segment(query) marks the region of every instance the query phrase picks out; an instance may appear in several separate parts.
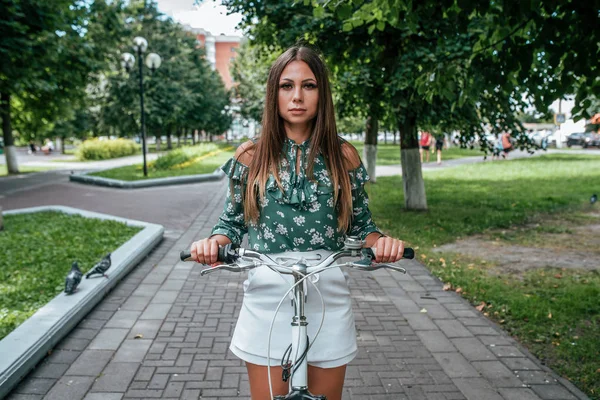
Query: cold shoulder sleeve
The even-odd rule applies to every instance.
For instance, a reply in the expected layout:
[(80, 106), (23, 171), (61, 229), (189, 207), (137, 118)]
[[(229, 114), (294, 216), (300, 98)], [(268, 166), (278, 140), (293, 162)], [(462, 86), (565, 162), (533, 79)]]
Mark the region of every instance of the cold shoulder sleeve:
[(365, 240), (368, 235), (373, 232), (380, 232), (380, 231), (375, 224), (368, 206), (369, 204), (369, 200), (368, 195), (365, 189), (365, 184), (370, 180), (365, 167), (361, 162), (357, 168), (349, 170), (353, 204), (353, 216), (351, 225), (348, 234), (352, 236), (358, 236), (361, 240)]
[(230, 158), (221, 168), (229, 178), (230, 188), (227, 192), (227, 195), (223, 211), (220, 216), (218, 222), (213, 228), (211, 235), (219, 234), (226, 236), (235, 244), (240, 245), (244, 236), (248, 231), (247, 226), (244, 220), (244, 213), (242, 200), (246, 177), (247, 177), (248, 167), (234, 158)]

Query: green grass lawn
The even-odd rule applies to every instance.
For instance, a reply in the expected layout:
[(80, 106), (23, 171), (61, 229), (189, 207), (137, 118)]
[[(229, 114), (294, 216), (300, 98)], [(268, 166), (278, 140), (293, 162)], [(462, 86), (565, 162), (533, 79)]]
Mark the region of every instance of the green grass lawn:
[[(378, 143), (377, 158), (377, 165), (396, 165), (400, 164), (400, 147), (398, 143), (397, 145), (389, 144)], [(477, 149), (463, 149), (456, 147), (442, 150), (442, 161), (473, 156), (479, 156), (483, 157), (484, 153)], [(364, 142), (351, 141), (358, 151), (362, 159), (363, 155)], [(437, 155), (435, 153), (430, 155), (430, 162), (436, 162)]]
[[(54, 169), (55, 168), (49, 167), (37, 167), (19, 166), (19, 173), (28, 173), (46, 171)], [(0, 164), (0, 177), (7, 176), (8, 174), (7, 168), (5, 164)]]
[(65, 279), (73, 261), (78, 261), (81, 269), (84, 273), (88, 270), (106, 254), (113, 251), (136, 234), (141, 228), (128, 226), (121, 222), (93, 219), (56, 212), (41, 212), (4, 216), (4, 230), (0, 232), (0, 246), (2, 253), (0, 260), (0, 340), (63, 290)]
[[(143, 175), (142, 164), (117, 168), (98, 172), (91, 175), (114, 179), (124, 180), (128, 181), (137, 180), (189, 175), (204, 174), (213, 172), (231, 158), (235, 152), (234, 148), (225, 144), (216, 145), (196, 146), (199, 150), (195, 154), (199, 157), (207, 156), (189, 165), (182, 168), (176, 168), (160, 169), (152, 168), (152, 163), (148, 169), (148, 175), (146, 179)], [(208, 157), (207, 155), (212, 152), (217, 154)]]
[(543, 156), (506, 162), (480, 163), (424, 174), (429, 212), (404, 212), (401, 177), (381, 177), (368, 188), (371, 199), (371, 209), (380, 228), (418, 248), (418, 257), (441, 280), (463, 290), (462, 295), (476, 305), (485, 304), (484, 311), (527, 347), (530, 351), (556, 371), (571, 380), (592, 398), (600, 399), (600, 281), (600, 270), (562, 270), (551, 268), (531, 270), (521, 275), (488, 273), (491, 263), (484, 260), (475, 260), (452, 253), (431, 253), (434, 247), (468, 236), (500, 228), (508, 228), (548, 215), (560, 219), (560, 214), (569, 215), (590, 209), (589, 199), (592, 193), (598, 192), (600, 180), (600, 157), (564, 154)]

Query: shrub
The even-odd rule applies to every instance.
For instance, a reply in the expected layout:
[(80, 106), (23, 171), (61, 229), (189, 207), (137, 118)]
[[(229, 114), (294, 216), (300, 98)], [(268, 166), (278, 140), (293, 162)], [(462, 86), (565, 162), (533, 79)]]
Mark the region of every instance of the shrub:
[(199, 145), (179, 148), (171, 151), (161, 156), (153, 162), (151, 163), (151, 167), (157, 170), (167, 170), (182, 164), (210, 152), (218, 149), (218, 146), (214, 144), (203, 144), (205, 143)]
[(82, 161), (91, 160), (102, 160), (126, 156), (133, 155), (137, 153), (140, 148), (140, 146), (133, 141), (128, 139), (119, 138), (117, 139), (108, 140), (90, 139), (85, 141), (77, 148), (76, 155), (77, 159)]

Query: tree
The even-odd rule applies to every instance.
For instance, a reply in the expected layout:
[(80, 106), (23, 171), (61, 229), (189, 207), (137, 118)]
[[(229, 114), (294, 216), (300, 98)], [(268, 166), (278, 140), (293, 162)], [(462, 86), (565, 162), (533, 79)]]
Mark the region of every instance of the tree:
[(43, 125), (52, 123), (56, 119), (69, 114), (69, 102), (81, 98), (82, 90), (86, 87), (89, 75), (98, 69), (105, 54), (104, 49), (112, 44), (109, 40), (93, 41), (92, 33), (97, 23), (110, 23), (115, 21), (114, 16), (121, 6), (119, 1), (108, 3), (99, 0), (93, 3), (77, 2), (70, 0), (58, 0), (51, 2), (36, 0), (1, 0), (0, 5), (0, 12), (3, 18), (0, 28), (2, 39), (0, 46), (0, 55), (4, 61), (0, 66), (0, 112), (3, 122), (3, 134), (6, 147), (7, 166), (9, 173), (18, 173), (18, 168), (14, 146), (12, 120), (14, 116), (14, 106), (23, 107), (19, 110), (26, 118), (17, 119), (17, 126), (32, 129), (26, 136), (49, 130)]
[[(406, 209), (426, 210), (427, 205), (418, 152), (417, 126), (437, 125), (461, 129), (461, 143), (467, 143), (490, 127), (493, 133), (509, 131), (514, 133), (520, 146), (527, 147), (529, 143), (515, 114), (533, 104), (539, 109), (545, 109), (554, 99), (576, 91), (583, 107), (589, 106), (588, 97), (598, 85), (596, 65), (598, 34), (582, 29), (586, 22), (592, 25), (598, 9), (598, 1), (573, 4), (567, 0), (527, 3), (505, 1), (486, 3), (464, 0), (424, 1), (420, 2), (376, 0), (371, 1), (351, 0), (336, 2), (312, 0), (312, 20), (306, 19), (306, 5), (277, 1), (260, 2), (249, 5), (240, 0), (226, 0), (229, 9), (242, 13), (253, 37), (260, 42), (289, 43), (292, 39), (316, 37), (321, 47), (338, 55), (362, 51), (366, 60), (375, 65), (374, 71), (380, 70), (387, 89), (376, 94), (381, 102), (394, 112), (401, 135), (401, 156)], [(338, 52), (337, 46), (344, 46), (345, 53)]]

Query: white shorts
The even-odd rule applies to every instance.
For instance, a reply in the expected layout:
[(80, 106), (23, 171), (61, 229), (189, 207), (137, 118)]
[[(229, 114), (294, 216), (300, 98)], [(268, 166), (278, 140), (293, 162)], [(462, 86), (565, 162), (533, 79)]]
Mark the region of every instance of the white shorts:
[[(249, 271), (248, 279), (244, 283), (244, 299), (230, 346), (230, 350), (241, 359), (252, 364), (279, 366), (282, 358), (292, 339), (291, 323), (294, 312), (290, 296), (283, 302), (276, 319), (271, 337), (270, 363), (267, 363), (267, 353), (269, 329), (278, 304), (295, 280), (289, 275), (281, 275), (267, 267), (262, 266)], [(340, 268), (333, 268), (315, 275), (312, 280), (321, 292), (325, 305), (325, 319), (318, 338), (314, 341), (321, 319), (321, 300), (313, 285), (309, 283), (305, 286), (307, 297), (305, 305), (305, 314), (308, 324), (307, 328), (309, 340), (312, 345), (308, 353), (308, 364), (322, 368), (335, 368), (349, 363), (357, 354), (356, 332), (349, 291), (346, 280)], [(276, 260), (281, 259), (283, 265), (290, 264), (282, 261), (288, 257), (296, 258), (303, 257), (309, 265), (315, 265), (333, 252), (323, 250), (309, 252), (288, 252), (268, 255)]]

